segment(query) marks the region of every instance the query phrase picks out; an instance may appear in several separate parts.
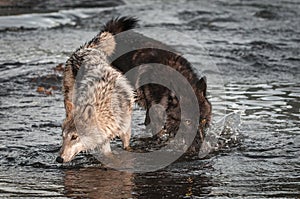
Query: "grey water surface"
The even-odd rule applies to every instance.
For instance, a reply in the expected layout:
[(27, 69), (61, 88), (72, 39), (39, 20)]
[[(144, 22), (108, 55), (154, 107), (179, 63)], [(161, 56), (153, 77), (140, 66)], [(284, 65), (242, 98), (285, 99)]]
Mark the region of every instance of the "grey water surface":
[[(86, 1), (82, 0), (70, 1), (34, 1), (20, 0), (14, 1), (0, 0), (0, 86), (0, 198), (7, 198), (132, 198), (300, 198), (300, 0), (253, 0), (249, 1), (237, 0), (216, 0), (144, 1), (140, 0), (126, 1)], [(177, 161), (165, 168), (150, 173), (131, 173), (107, 168), (97, 162), (89, 155), (79, 155), (73, 163), (62, 165), (55, 162), (61, 142), (61, 125), (64, 118), (63, 96), (61, 90), (62, 72), (53, 69), (59, 64), (65, 62), (70, 54), (79, 46), (93, 37), (99, 30), (101, 25), (113, 17), (126, 15), (135, 16), (140, 19), (138, 32), (168, 44), (183, 54), (200, 73), (207, 76), (209, 98), (213, 106), (213, 119), (215, 124), (230, 113), (240, 114), (241, 124), (233, 124), (238, 126), (238, 133), (228, 132), (227, 142), (203, 158), (194, 157)], [(144, 111), (136, 107), (134, 115), (134, 136), (138, 137), (143, 128)], [(44, 88), (47, 92), (36, 92)], [(113, 141), (117, 146), (120, 141)]]

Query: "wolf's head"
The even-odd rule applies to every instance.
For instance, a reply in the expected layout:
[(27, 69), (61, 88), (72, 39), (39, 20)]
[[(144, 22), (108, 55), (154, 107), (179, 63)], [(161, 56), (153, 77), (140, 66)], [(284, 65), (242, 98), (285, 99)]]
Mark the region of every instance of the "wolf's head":
[(84, 150), (85, 150), (85, 148), (83, 144), (77, 131), (73, 115), (72, 114), (74, 105), (70, 102), (69, 101), (65, 101), (66, 115), (67, 116), (62, 126), (62, 131), (63, 143), (59, 153), (59, 155), (56, 159), (57, 162), (62, 163), (71, 161), (74, 157), (76, 155), (80, 152)]
[(63, 138), (63, 142), (59, 155), (56, 160), (57, 162), (62, 163), (68, 162), (72, 160), (79, 152), (86, 150), (86, 148), (82, 142), (78, 133), (75, 126), (74, 119), (70, 119), (70, 120), (65, 121), (63, 125), (63, 132), (62, 134)]
[[(60, 163), (70, 162), (76, 155), (82, 151), (92, 150), (103, 143), (104, 137), (99, 133), (99, 129), (94, 124), (93, 116), (95, 111), (93, 107), (89, 105), (82, 107), (83, 111), (79, 110), (74, 111), (74, 107), (73, 103), (67, 101), (65, 105), (67, 116), (62, 126), (62, 131), (63, 143), (56, 161)], [(74, 114), (75, 111), (78, 114)]]

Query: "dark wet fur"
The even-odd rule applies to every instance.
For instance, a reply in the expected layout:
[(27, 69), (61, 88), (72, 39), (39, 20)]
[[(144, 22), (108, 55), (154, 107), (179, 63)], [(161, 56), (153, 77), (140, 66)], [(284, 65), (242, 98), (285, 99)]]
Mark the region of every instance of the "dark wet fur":
[[(204, 129), (211, 123), (211, 105), (206, 96), (206, 91), (207, 87), (205, 78), (200, 78), (190, 63), (183, 56), (179, 55), (176, 51), (162, 43), (132, 31), (126, 33), (126, 34), (115, 37), (117, 45), (114, 53), (111, 57), (112, 65), (124, 73), (137, 66), (145, 64), (134, 81), (137, 82), (141, 79), (146, 78), (156, 78), (159, 74), (155, 71), (151, 71), (151, 63), (162, 64), (168, 66), (182, 74), (187, 79), (193, 90), (197, 98), (200, 111), (199, 122), (199, 130), (201, 139), (203, 139)], [(153, 104), (160, 104), (165, 108), (167, 116), (166, 123), (163, 129), (169, 134), (175, 134), (179, 127), (180, 121), (183, 119), (181, 113), (178, 98), (166, 87), (156, 84), (147, 84), (137, 89), (137, 103), (148, 111), (146, 113), (145, 125), (150, 124), (149, 110)], [(134, 27), (137, 21), (133, 18), (131, 26), (128, 25), (128, 21), (124, 25), (127, 27)], [(153, 130), (156, 132), (161, 127), (154, 124), (152, 124)], [(114, 30), (111, 25), (115, 20), (110, 21), (112, 22), (108, 22), (110, 28), (109, 32)], [(157, 117), (163, 118), (164, 117), (157, 112)], [(184, 87), (184, 85), (175, 85), (180, 87)], [(130, 49), (137, 49), (139, 50), (130, 51)], [(123, 29), (118, 26), (117, 30)], [(189, 103), (187, 98), (185, 103)], [(165, 78), (160, 75), (160, 78)]]

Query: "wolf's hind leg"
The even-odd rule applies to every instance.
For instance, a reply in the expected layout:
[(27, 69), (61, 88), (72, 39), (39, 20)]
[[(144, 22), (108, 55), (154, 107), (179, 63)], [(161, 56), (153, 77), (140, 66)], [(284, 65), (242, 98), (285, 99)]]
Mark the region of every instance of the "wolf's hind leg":
[(144, 124), (146, 126), (147, 126), (151, 123), (149, 114), (149, 110), (147, 107), (146, 114)]
[(123, 149), (127, 150), (127, 149), (131, 148), (129, 146), (131, 134), (131, 126), (130, 126), (127, 131), (128, 132), (123, 133), (120, 135), (120, 139), (122, 140), (123, 145)]

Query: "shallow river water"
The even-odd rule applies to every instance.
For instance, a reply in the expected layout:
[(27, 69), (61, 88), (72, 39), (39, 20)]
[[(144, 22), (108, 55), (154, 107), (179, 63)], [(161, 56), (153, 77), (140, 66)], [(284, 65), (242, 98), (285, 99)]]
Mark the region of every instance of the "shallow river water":
[[(253, 0), (249, 1), (237, 0), (227, 1), (223, 0), (209, 1), (186, 0), (161, 2), (153, 0), (149, 1), (136, 0), (127, 2), (93, 1), (75, 1), (62, 4), (57, 1), (38, 1), (33, 5), (28, 1), (17, 0), (13, 7), (10, 1), (0, 1), (1, 14), (0, 21), (0, 140), (0, 197), (31, 198), (69, 198), (170, 198), (300, 198), (300, 2), (296, 0)], [(213, 116), (214, 126), (221, 125), (221, 117), (228, 118), (233, 113), (240, 117), (241, 123), (235, 122), (239, 132), (229, 132), (228, 143), (218, 147), (206, 157), (202, 158), (195, 157), (178, 161), (162, 169), (146, 173), (131, 173), (107, 168), (95, 161), (91, 155), (79, 155), (73, 163), (62, 165), (55, 162), (61, 142), (61, 124), (64, 118), (63, 97), (61, 91), (62, 73), (54, 69), (57, 65), (66, 61), (70, 53), (97, 33), (101, 25), (111, 18), (125, 15), (132, 15), (140, 19), (138, 32), (164, 42), (179, 51), (203, 74), (207, 76), (209, 98), (213, 106)], [(139, 136), (139, 129), (144, 118), (144, 112), (137, 107), (134, 114), (134, 136)], [(37, 92), (38, 87), (43, 87), (47, 92)]]

